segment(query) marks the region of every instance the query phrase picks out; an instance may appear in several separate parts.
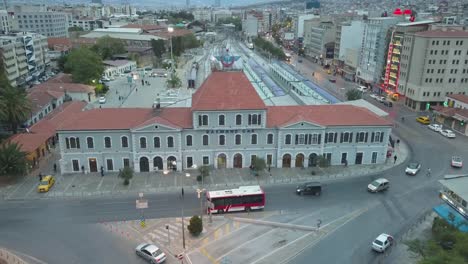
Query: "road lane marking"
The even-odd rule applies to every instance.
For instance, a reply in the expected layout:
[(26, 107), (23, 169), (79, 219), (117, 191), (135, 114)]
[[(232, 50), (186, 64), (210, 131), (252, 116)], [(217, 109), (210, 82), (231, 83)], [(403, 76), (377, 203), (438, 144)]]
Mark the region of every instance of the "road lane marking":
[(104, 177), (101, 177), (101, 179), (97, 187), (97, 190), (101, 190), (100, 189), (103, 183), (104, 179)]
[(219, 264), (220, 263), (216, 260), (218, 259), (216, 259), (208, 253), (204, 247), (200, 249), (200, 252), (205, 256), (211, 261), (211, 263), (215, 264)]
[(73, 183), (75, 179), (77, 176), (78, 175), (74, 175), (71, 181), (64, 190), (63, 193), (66, 193), (70, 187)]
[[(23, 182), (13, 191), (8, 194), (7, 199), (8, 199), (20, 188), (27, 182), (29, 177), (27, 176), (25, 176), (25, 178)], [(33, 177), (32, 175), (31, 177)]]

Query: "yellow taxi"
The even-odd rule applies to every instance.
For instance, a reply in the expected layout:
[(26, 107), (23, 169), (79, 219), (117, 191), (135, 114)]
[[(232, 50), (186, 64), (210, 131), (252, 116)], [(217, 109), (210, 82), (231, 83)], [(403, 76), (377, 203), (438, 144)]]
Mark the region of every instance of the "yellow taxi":
[(428, 118), (430, 117), (424, 116), (420, 116), (416, 118), (416, 121), (422, 124), (427, 125), (431, 123), (430, 119)]
[(43, 177), (38, 187), (38, 192), (48, 192), (52, 186), (53, 186), (55, 182), (55, 178), (53, 176), (49, 175)]
[(331, 68), (330, 70), (329, 68), (327, 71), (327, 74), (331, 74), (332, 72)]

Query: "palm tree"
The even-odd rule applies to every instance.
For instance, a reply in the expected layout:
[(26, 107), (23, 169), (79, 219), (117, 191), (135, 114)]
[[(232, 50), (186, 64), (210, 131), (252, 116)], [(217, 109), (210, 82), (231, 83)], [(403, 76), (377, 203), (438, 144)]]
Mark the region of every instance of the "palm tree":
[(27, 167), (28, 163), (26, 159), (26, 153), (22, 151), (19, 146), (15, 143), (8, 142), (0, 145), (0, 176), (11, 176), (24, 175), (27, 171)]
[(182, 84), (180, 79), (174, 71), (166, 81), (167, 86), (170, 88), (177, 88), (181, 87)]
[(19, 126), (27, 120), (30, 114), (31, 110), (31, 103), (27, 97), (27, 93), (24, 89), (16, 88), (9, 85), (5, 85), (0, 91), (0, 120), (3, 121), (9, 125), (13, 133), (16, 134)]

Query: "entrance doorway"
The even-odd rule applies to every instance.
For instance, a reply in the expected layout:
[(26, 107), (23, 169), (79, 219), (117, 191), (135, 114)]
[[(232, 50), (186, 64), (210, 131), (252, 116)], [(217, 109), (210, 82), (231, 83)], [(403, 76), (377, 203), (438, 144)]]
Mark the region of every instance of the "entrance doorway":
[(233, 167), (236, 168), (241, 168), (243, 167), (242, 160), (242, 155), (238, 153), (236, 155), (235, 153), (233, 160), (234, 162)]
[(175, 157), (174, 156), (170, 156), (169, 158), (168, 156), (167, 162), (167, 166), (168, 170), (171, 170), (176, 171), (177, 169), (177, 162)]
[(290, 168), (291, 166), (291, 156), (290, 154), (286, 154), (283, 156), (282, 163), (282, 167), (285, 168)]
[(304, 165), (304, 155), (302, 154), (297, 154), (296, 157), (295, 163), (295, 167), (302, 168)]
[(219, 154), (217, 160), (217, 168), (220, 169), (225, 169), (226, 167), (226, 155), (224, 154)]
[(360, 152), (356, 153), (355, 165), (356, 164), (362, 164), (363, 154), (362, 152)]
[(315, 153), (313, 153), (309, 155), (308, 166), (309, 167), (316, 167), (317, 165), (317, 159), (318, 155)]
[(140, 168), (140, 172), (149, 172), (149, 161), (147, 157), (141, 157), (139, 163)]
[(347, 153), (342, 153), (341, 156), (341, 164), (347, 164)]
[(161, 157), (155, 157), (153, 160), (153, 167), (156, 168), (158, 169), (156, 170), (163, 170), (163, 161)]
[(99, 171), (97, 169), (97, 162), (96, 158), (89, 158), (89, 164), (90, 172), (95, 172)]

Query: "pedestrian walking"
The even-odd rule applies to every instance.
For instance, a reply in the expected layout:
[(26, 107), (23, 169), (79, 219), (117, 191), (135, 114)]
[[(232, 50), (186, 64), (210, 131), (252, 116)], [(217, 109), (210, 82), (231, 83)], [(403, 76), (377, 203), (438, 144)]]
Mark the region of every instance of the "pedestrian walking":
[(55, 162), (53, 166), (54, 170), (54, 173), (58, 172), (57, 171), (57, 165)]
[(85, 173), (85, 169), (84, 165), (81, 166), (82, 172), (84, 175)]
[(38, 176), (40, 181), (42, 181), (42, 173), (38, 173), (40, 174)]
[(394, 164), (395, 164), (397, 160), (397, 156), (395, 154), (394, 159)]
[(426, 176), (429, 177), (431, 176), (431, 168), (428, 168), (427, 171)]
[(100, 170), (101, 172), (101, 177), (105, 176), (104, 175), (104, 168), (102, 165)]

